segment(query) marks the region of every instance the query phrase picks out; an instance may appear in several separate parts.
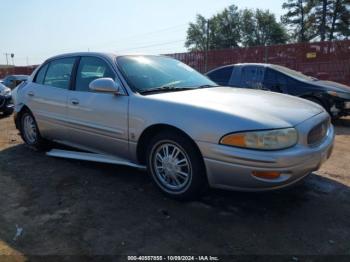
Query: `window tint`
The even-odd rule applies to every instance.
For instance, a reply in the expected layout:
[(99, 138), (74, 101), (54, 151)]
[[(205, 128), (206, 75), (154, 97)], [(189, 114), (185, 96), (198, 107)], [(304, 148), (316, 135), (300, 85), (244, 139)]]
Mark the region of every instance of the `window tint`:
[(215, 82), (220, 85), (228, 85), (230, 79), (232, 74), (233, 67), (231, 66), (229, 67), (225, 67), (214, 71), (208, 74), (208, 77)]
[(49, 67), (46, 74), (44, 82), (45, 85), (47, 85), (60, 88), (67, 89), (69, 88), (72, 71), (75, 60), (75, 58), (63, 58), (65, 59), (60, 59), (50, 62)]
[(35, 81), (34, 82), (39, 84), (43, 84), (44, 83), (44, 79), (48, 66), (48, 64), (47, 64), (43, 66), (38, 72), (35, 78)]
[(264, 85), (266, 89), (276, 92), (283, 92), (286, 90), (288, 81), (287, 77), (283, 74), (277, 71), (268, 68), (266, 74), (264, 82)]
[(77, 73), (75, 90), (78, 91), (89, 91), (89, 84), (94, 80), (100, 78), (115, 78), (114, 74), (106, 62), (99, 58), (93, 57), (82, 57), (80, 61)]
[(261, 89), (262, 87), (262, 82), (264, 74), (264, 69), (263, 67), (255, 66), (246, 66), (242, 68), (241, 75), (241, 86), (247, 88)]

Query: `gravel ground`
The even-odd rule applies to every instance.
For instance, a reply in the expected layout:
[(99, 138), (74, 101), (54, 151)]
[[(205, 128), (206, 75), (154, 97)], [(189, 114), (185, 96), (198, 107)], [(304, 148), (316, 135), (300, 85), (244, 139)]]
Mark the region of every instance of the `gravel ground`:
[(330, 160), (317, 172), (309, 176), (301, 183), (288, 189), (264, 193), (242, 193), (213, 190), (197, 201), (184, 203), (165, 198), (155, 187), (146, 173), (131, 168), (69, 160), (51, 158), (42, 153), (34, 152), (24, 146), (14, 127), (12, 117), (0, 119), (0, 255), (13, 255), (9, 257), (2, 256), (1, 261), (7, 258), (13, 261), (25, 261), (27, 256), (40, 255), (132, 255), (164, 255), (168, 254), (189, 255), (214, 254), (220, 256), (231, 254), (286, 255), (297, 261), (297, 256), (306, 255), (350, 255), (350, 118), (336, 122), (337, 135), (334, 152)]

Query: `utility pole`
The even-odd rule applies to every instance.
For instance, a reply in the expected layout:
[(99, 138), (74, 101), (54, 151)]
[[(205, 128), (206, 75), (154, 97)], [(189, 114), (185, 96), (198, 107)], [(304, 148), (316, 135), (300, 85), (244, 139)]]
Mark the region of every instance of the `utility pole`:
[(208, 70), (208, 59), (209, 47), (210, 41), (209, 43), (210, 33), (210, 19), (207, 20), (206, 36), (206, 40), (205, 61), (205, 74)]
[(7, 53), (4, 53), (4, 54), (6, 57), (6, 61), (7, 67), (9, 64), (8, 56), (11, 54)]

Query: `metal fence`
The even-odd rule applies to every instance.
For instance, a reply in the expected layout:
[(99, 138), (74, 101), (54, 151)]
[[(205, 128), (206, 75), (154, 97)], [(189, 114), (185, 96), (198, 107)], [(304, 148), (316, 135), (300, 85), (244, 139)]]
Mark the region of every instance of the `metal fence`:
[[(168, 54), (171, 56), (187, 64), (201, 72), (204, 73), (216, 67), (229, 64), (240, 63), (247, 63), (252, 62), (277, 64), (285, 66), (315, 77), (326, 80), (330, 80), (350, 85), (350, 40), (340, 41), (316, 43), (305, 43), (281, 45), (269, 46), (260, 46), (256, 47), (214, 50), (207, 52), (196, 52)], [(0, 68), (0, 79), (10, 74), (31, 74), (36, 66), (23, 67)]]
[(267, 63), (276, 64), (288, 67), (312, 76), (325, 80), (330, 80), (350, 85), (350, 40), (345, 41), (340, 41), (316, 43), (304, 43), (269, 46), (260, 46), (256, 47), (214, 50), (207, 52), (178, 53), (169, 55), (185, 63), (203, 73), (219, 66), (238, 63)]
[(5, 77), (8, 75), (14, 75), (18, 74), (29, 75), (35, 70), (36, 66), (25, 66), (21, 67), (12, 67), (0, 68), (0, 79), (4, 78)]

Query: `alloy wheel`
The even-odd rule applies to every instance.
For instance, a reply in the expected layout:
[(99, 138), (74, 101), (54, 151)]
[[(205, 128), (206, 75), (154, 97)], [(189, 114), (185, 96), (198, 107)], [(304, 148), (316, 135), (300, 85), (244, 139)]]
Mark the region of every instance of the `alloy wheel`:
[(188, 185), (192, 178), (192, 169), (190, 160), (185, 151), (179, 146), (173, 143), (165, 142), (157, 145), (153, 155), (153, 168), (157, 179), (162, 187), (167, 190), (174, 191), (183, 191)]

